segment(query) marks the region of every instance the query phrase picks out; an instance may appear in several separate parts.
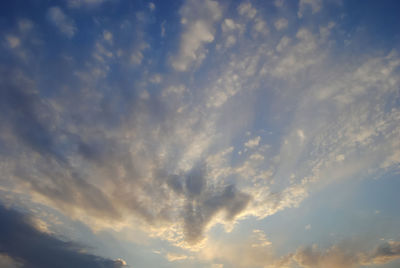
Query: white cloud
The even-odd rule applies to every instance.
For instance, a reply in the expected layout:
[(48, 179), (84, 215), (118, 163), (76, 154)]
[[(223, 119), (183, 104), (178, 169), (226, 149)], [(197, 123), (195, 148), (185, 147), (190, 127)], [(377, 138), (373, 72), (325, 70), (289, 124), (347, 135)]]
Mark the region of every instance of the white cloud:
[(258, 136), (254, 138), (249, 140), (244, 144), (246, 146), (244, 147), (250, 148), (254, 148), (258, 146), (261, 139), (261, 138), (262, 137)]
[(189, 258), (189, 256), (182, 254), (171, 253), (167, 253), (166, 257), (169, 262), (172, 262), (185, 260)]
[(278, 30), (282, 30), (286, 28), (287, 28), (288, 24), (288, 20), (285, 18), (281, 18), (277, 20), (274, 23), (275, 28)]
[(162, 82), (163, 78), (160, 74), (155, 74), (150, 78), (150, 82), (154, 84), (160, 84)]
[(289, 43), (291, 39), (289, 37), (286, 36), (282, 37), (275, 49), (279, 52), (283, 51), (289, 44)]
[(149, 5), (150, 10), (153, 11), (154, 11), (156, 7), (154, 3), (152, 2), (150, 2)]
[(308, 6), (311, 7), (312, 14), (319, 12), (322, 7), (322, 0), (300, 0), (299, 5), (298, 13), (297, 13), (299, 18), (302, 18), (306, 9)]
[[(278, 58), (275, 65), (270, 65), (264, 67), (272, 70), (269, 71), (275, 76), (288, 79), (298, 72), (314, 65), (321, 61), (324, 57), (323, 51), (319, 49), (319, 45), (320, 40), (313, 34), (309, 30), (302, 28), (298, 30), (296, 36), (298, 42), (291, 46), (290, 48), (288, 47), (283, 56)], [(280, 40), (282, 43), (278, 44), (276, 50), (281, 51), (289, 44), (289, 39), (285, 38)]]
[(67, 36), (67, 37), (72, 38), (75, 34), (77, 30), (74, 20), (66, 15), (65, 14), (59, 7), (50, 7), (48, 11), (48, 17), (51, 22), (60, 30), (60, 32)]
[(256, 33), (259, 33), (263, 35), (267, 35), (269, 32), (269, 30), (266, 23), (263, 19), (257, 17), (255, 20), (255, 24), (254, 24), (253, 28)]
[(108, 41), (110, 43), (114, 42), (113, 41), (113, 35), (110, 31), (104, 30), (103, 32), (103, 36), (104, 40)]
[(228, 19), (228, 18), (224, 20), (222, 24), (222, 28), (223, 32), (227, 32), (230, 31), (235, 30), (237, 27), (235, 23), (232, 19)]
[(299, 129), (297, 130), (297, 134), (301, 142), (304, 142), (305, 138), (305, 135), (303, 130)]
[(225, 47), (229, 47), (233, 46), (236, 42), (238, 38), (240, 38), (244, 31), (244, 25), (237, 23), (232, 19), (226, 18), (221, 25), (222, 32), (225, 37)]
[(252, 6), (250, 2), (245, 2), (247, 3), (243, 3), (238, 6), (238, 11), (240, 15), (245, 16), (250, 19), (252, 19), (256, 16), (257, 12), (257, 10)]
[(206, 56), (207, 52), (204, 48), (204, 45), (213, 41), (214, 39), (214, 23), (221, 18), (221, 10), (218, 3), (211, 0), (207, 0), (201, 4), (197, 1), (191, 0), (187, 0), (180, 12), (182, 17), (181, 21), (184, 28), (184, 31), (181, 38), (179, 54), (172, 58), (172, 65), (175, 70), (180, 71), (185, 71), (194, 63), (200, 63)]
[(165, 89), (164, 89), (162, 94), (163, 96), (167, 96), (173, 94), (175, 94), (179, 96), (183, 95), (185, 93), (186, 89), (184, 85), (180, 85), (176, 86), (170, 86)]

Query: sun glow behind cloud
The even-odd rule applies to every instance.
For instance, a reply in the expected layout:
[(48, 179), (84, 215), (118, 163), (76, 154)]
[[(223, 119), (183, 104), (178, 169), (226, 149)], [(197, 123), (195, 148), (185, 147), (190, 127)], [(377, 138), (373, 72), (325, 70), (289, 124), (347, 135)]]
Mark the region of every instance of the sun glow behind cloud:
[[(365, 184), (374, 179), (389, 180), (393, 185), (383, 189), (387, 193), (398, 184), (400, 149), (400, 55), (397, 47), (399, 32), (381, 33), (380, 42), (376, 41), (371, 23), (383, 14), (351, 20), (353, 4), (330, 0), (314, 0), (257, 2), (201, 1), (125, 3), (121, 1), (75, 1), (58, 1), (49, 6), (28, 1), (27, 11), (18, 4), (2, 4), (9, 13), (0, 24), (3, 37), (1, 44), (0, 92), (0, 198), (5, 207), (0, 220), (5, 222), (10, 217), (31, 233), (35, 239), (62, 245), (59, 253), (62, 260), (68, 254), (95, 267), (120, 267), (124, 266), (141, 267), (349, 267), (399, 264), (399, 236), (390, 227), (384, 232), (374, 231), (383, 241), (345, 227), (330, 229), (310, 220), (329, 211), (304, 207), (306, 201), (334, 206), (334, 197), (320, 197), (317, 193), (343, 186), (355, 185), (352, 193), (356, 196)], [(21, 244), (11, 248), (1, 239), (0, 248), (5, 248), (0, 263), (11, 266), (38, 265)], [(377, 227), (400, 223), (399, 213), (392, 210), (394, 204), (385, 204), (381, 209), (386, 219), (373, 212), (368, 220), (378, 221)], [(309, 216), (298, 216), (299, 224), (272, 226), (274, 217), (289, 217), (306, 208)], [(360, 219), (368, 211), (376, 212), (379, 198), (370, 198), (353, 213)], [(381, 4), (368, 2), (363, 11), (379, 6), (385, 9), (400, 10), (392, 0)], [(58, 237), (79, 241), (90, 249), (63, 241)], [(285, 231), (293, 233), (297, 227), (300, 231), (291, 239), (283, 235)], [(280, 229), (279, 236), (271, 233), (267, 227)], [(351, 204), (353, 194), (342, 197)], [(33, 223), (27, 220), (25, 213), (29, 213)], [(384, 21), (394, 20), (389, 13)], [(306, 244), (302, 232), (309, 237)]]

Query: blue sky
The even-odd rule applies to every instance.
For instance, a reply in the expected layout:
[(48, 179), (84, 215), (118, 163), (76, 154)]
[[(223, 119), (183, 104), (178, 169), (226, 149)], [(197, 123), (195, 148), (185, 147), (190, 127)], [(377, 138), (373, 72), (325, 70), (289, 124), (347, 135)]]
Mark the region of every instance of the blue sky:
[(269, 267), (309, 268), (400, 267), (399, 205), (400, 169), (400, 22), (398, 1), (293, 0), (247, 1), (209, 0), (153, 1), (101, 0), (27, 1), (1, 1), (0, 13), (0, 267), (70, 267), (208, 267), (212, 268)]

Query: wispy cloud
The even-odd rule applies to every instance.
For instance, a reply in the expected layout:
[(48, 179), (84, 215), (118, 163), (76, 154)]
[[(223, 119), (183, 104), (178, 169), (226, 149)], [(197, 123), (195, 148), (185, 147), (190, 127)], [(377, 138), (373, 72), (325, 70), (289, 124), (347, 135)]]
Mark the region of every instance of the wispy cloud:
[(48, 17), (51, 23), (52, 23), (58, 28), (60, 32), (70, 38), (74, 36), (77, 31), (74, 20), (66, 15), (62, 10), (60, 7), (55, 6), (48, 9)]

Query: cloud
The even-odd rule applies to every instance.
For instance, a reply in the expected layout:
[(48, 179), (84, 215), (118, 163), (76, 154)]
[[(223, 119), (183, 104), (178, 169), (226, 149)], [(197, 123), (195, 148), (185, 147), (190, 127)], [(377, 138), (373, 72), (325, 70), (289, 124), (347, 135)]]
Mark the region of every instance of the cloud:
[[(53, 109), (44, 100), (40, 98), (33, 82), (17, 70), (7, 69), (9, 70), (0, 69), (1, 73), (6, 74), (0, 82), (3, 88), (0, 94), (2, 131), (7, 127), (13, 134), (13, 138), (8, 137), (7, 143), (14, 144), (14, 149), (24, 147), (27, 153), (31, 153), (40, 176), (37, 176), (22, 165), (16, 164), (15, 176), (30, 185), (32, 190), (47, 198), (52, 204), (57, 204), (65, 209), (74, 207), (75, 205), (82, 206), (81, 209), (100, 215), (109, 215), (118, 218), (118, 213), (110, 202), (108, 197), (97, 187), (84, 180), (69, 163), (58, 147), (58, 135), (63, 135), (52, 128), (54, 118), (45, 116)], [(104, 147), (95, 147), (80, 142), (79, 151), (83, 156), (94, 161), (101, 161)], [(51, 163), (51, 167), (47, 164)]]
[(283, 6), (284, 4), (284, 0), (275, 0), (274, 3), (275, 6), (279, 8)]
[(365, 258), (364, 256), (363, 264), (376, 264), (381, 265), (395, 260), (400, 258), (400, 242), (396, 241), (389, 241), (379, 246), (373, 251), (369, 253)]
[(212, 240), (208, 241), (205, 247), (198, 253), (198, 257), (202, 260), (208, 261), (211, 263), (219, 262), (227, 265), (227, 267), (257, 267), (280, 268), (285, 268), (290, 267), (291, 259), (291, 255), (280, 258), (277, 256), (271, 242), (270, 242), (265, 234), (262, 230), (253, 230), (251, 235), (238, 241), (230, 241)]
[(304, 13), (306, 10), (307, 6), (311, 7), (312, 14), (319, 12), (322, 7), (322, 0), (300, 0), (299, 2), (298, 17), (301, 18), (303, 17)]
[(342, 246), (335, 245), (325, 250), (319, 250), (316, 246), (299, 248), (292, 258), (302, 267), (307, 268), (325, 267), (330, 268), (347, 268), (364, 266), (381, 265), (385, 264), (400, 258), (400, 242), (390, 241), (377, 246), (373, 251), (357, 251), (357, 249), (349, 248)]
[(0, 254), (0, 267), (7, 268), (18, 268), (22, 267), (22, 263), (15, 260), (8, 256), (9, 255), (4, 254)]
[(258, 136), (254, 138), (249, 140), (244, 144), (246, 146), (244, 147), (250, 148), (254, 148), (258, 146), (261, 139), (261, 138), (262, 137)]
[(111, 32), (106, 30), (103, 32), (103, 38), (110, 43), (113, 43), (113, 36)]
[(203, 233), (208, 224), (217, 213), (221, 211), (225, 212), (225, 218), (228, 222), (234, 220), (236, 216), (246, 208), (251, 198), (248, 194), (238, 191), (234, 185), (225, 186), (221, 189), (213, 189), (206, 186), (206, 176), (204, 167), (197, 166), (186, 175), (186, 179), (187, 199), (184, 212), (184, 232), (186, 240), (190, 243), (196, 243), (202, 239), (203, 239)]
[(334, 268), (341, 267), (346, 268), (355, 267), (359, 265), (358, 261), (358, 257), (352, 252), (347, 252), (335, 246), (334, 246), (323, 252), (319, 251), (314, 245), (313, 247), (306, 247), (299, 249), (296, 253), (293, 258), (300, 266), (305, 268), (320, 267)]
[(62, 10), (61, 8), (57, 7), (50, 7), (47, 13), (48, 18), (50, 21), (52, 23), (58, 28), (61, 33), (65, 35), (69, 38), (73, 37), (77, 31), (74, 20), (66, 15)]
[(277, 43), (276, 50), (279, 52), (283, 51), (288, 45), (291, 39), (289, 37), (285, 36), (283, 37), (282, 37), (278, 44)]
[(15, 48), (19, 46), (20, 44), (20, 39), (17, 37), (13, 35), (7, 35), (6, 38), (8, 44), (10, 48)]
[(86, 7), (94, 7), (99, 5), (109, 0), (67, 0), (68, 4), (67, 2), (69, 8), (79, 8), (83, 6)]
[(189, 256), (182, 254), (168, 253), (166, 256), (166, 257), (169, 262), (173, 262), (178, 261), (185, 260), (189, 258)]
[(84, 248), (72, 242), (66, 242), (59, 239), (50, 234), (39, 231), (33, 226), (31, 219), (13, 210), (0, 206), (0, 248), (3, 254), (14, 261), (8, 261), (13, 262), (21, 263), (23, 267), (31, 268), (38, 267), (46, 268), (49, 267), (81, 267), (89, 268), (93, 267), (104, 268), (117, 268), (126, 266), (125, 262), (121, 260), (111, 260), (87, 253), (84, 253)]
[(43, 122), (42, 114), (47, 108), (40, 98), (35, 90), (35, 82), (30, 79), (17, 69), (11, 68), (5, 68), (0, 65), (0, 72), (4, 75), (0, 82), (2, 87), (0, 104), (2, 112), (0, 118), (4, 126), (8, 126), (21, 141), (34, 150), (45, 155), (52, 155), (61, 160), (60, 156), (55, 150), (53, 135), (47, 124)]
[(31, 20), (24, 18), (25, 19), (20, 19), (18, 22), (18, 26), (19, 30), (23, 33), (29, 32), (34, 26), (33, 22)]
[[(180, 50), (170, 58), (182, 72), (199, 63), (214, 47), (206, 45), (215, 42), (215, 48), (209, 71), (196, 73), (182, 80), (176, 72), (161, 72), (155, 53), (145, 53), (145, 49), (152, 49), (151, 40), (146, 40), (144, 30), (136, 31), (138, 18), (117, 20), (115, 29), (107, 24), (96, 33), (97, 39), (82, 47), (79, 55), (53, 57), (59, 68), (51, 68), (53, 63), (44, 65), (52, 74), (31, 74), (29, 68), (6, 64), (2, 67), (0, 101), (0, 149), (2, 182), (12, 195), (15, 191), (26, 195), (28, 208), (34, 201), (58, 210), (65, 215), (83, 222), (93, 229), (126, 227), (143, 231), (149, 236), (164, 239), (177, 246), (190, 248), (210, 238), (208, 231), (219, 222), (227, 229), (237, 221), (246, 218), (254, 220), (264, 218), (286, 208), (299, 206), (306, 197), (312, 195), (313, 184), (322, 184), (353, 177), (368, 177), (376, 171), (389, 170), (398, 165), (399, 153), (400, 114), (395, 102), (399, 80), (398, 71), (399, 61), (397, 52), (342, 59), (331, 54), (338, 49), (329, 34), (334, 24), (329, 22), (309, 28), (300, 25), (299, 30), (284, 36), (274, 31), (269, 37), (244, 33), (245, 28), (253, 31), (258, 22), (270, 22), (248, 2), (237, 8), (240, 16), (222, 20), (220, 32), (214, 27), (222, 17), (221, 6), (212, 0), (200, 5), (195, 1), (187, 1), (180, 10), (183, 32), (180, 38)], [(239, 154), (246, 130), (263, 134), (244, 143), (252, 152)], [(36, 53), (32, 59), (42, 64), (41, 53)], [(141, 64), (141, 68), (132, 69), (132, 64)], [(238, 48), (240, 53), (226, 52)]]
[(180, 11), (181, 17), (181, 22), (184, 29), (181, 38), (179, 53), (172, 60), (172, 67), (176, 70), (181, 71), (185, 71), (194, 63), (201, 63), (208, 52), (204, 49), (204, 45), (213, 41), (214, 39), (214, 23), (220, 19), (222, 14), (221, 8), (217, 2), (211, 0), (207, 0), (201, 4), (193, 0), (187, 0)]
[(153, 11), (154, 11), (156, 7), (154, 3), (150, 2), (149, 5), (150, 10)]
[[(88, 223), (90, 227), (97, 230), (106, 226), (116, 228), (132, 217), (147, 224), (159, 224), (168, 226), (178, 223), (183, 225), (183, 234), (188, 242), (194, 243), (200, 241), (209, 225), (220, 215), (227, 222), (231, 222), (246, 208), (251, 196), (239, 190), (232, 184), (217, 187), (207, 183), (209, 176), (207, 172), (208, 165), (195, 165), (189, 170), (178, 169), (178, 172), (167, 171), (166, 164), (160, 160), (155, 149), (148, 150), (148, 155), (143, 155), (134, 146), (143, 146), (142, 139), (132, 139), (124, 135), (120, 138), (107, 136), (107, 119), (113, 114), (101, 112), (101, 120), (94, 124), (84, 123), (79, 134), (73, 129), (79, 125), (79, 121), (64, 121), (66, 125), (72, 124), (72, 129), (56, 127), (67, 111), (61, 108), (70, 105), (68, 98), (51, 101), (40, 97), (33, 82), (18, 70), (4, 70), (10, 74), (4, 76), (1, 82), (4, 86), (2, 93), (2, 126), (13, 132), (13, 140), (6, 143), (16, 145), (9, 148), (8, 155), (16, 153), (16, 147), (31, 157), (22, 158), (7, 171), (12, 184), (21, 187), (22, 191), (30, 193), (30, 197), (35, 201), (60, 210), (68, 216)], [(191, 128), (187, 126), (175, 132), (181, 135), (181, 141), (189, 145), (182, 159), (186, 161), (193, 155), (197, 160), (199, 154), (198, 140), (203, 139), (203, 135), (187, 135)], [(86, 122), (96, 122), (98, 114), (89, 108), (79, 120)], [(182, 94), (186, 89), (179, 87), (167, 88), (168, 94)], [(147, 138), (157, 140), (169, 138), (151, 131), (152, 135), (146, 134)], [(142, 111), (143, 107), (138, 106), (138, 111), (132, 114), (136, 116), (148, 116)], [(81, 114), (80, 108), (86, 109), (87, 105), (80, 105), (71, 112)], [(128, 138), (133, 147), (126, 146)], [(192, 136), (196, 140), (184, 141)], [(173, 165), (177, 165), (178, 160), (173, 159)], [(169, 126), (182, 127), (181, 124)], [(153, 114), (157, 120), (159, 114)], [(143, 134), (148, 131), (145, 126)], [(65, 151), (60, 147), (69, 148)], [(99, 132), (99, 127), (105, 131)], [(82, 94), (81, 100), (86, 99)], [(137, 120), (133, 117), (129, 120)]]
[(238, 13), (243, 16), (248, 17), (246, 18), (252, 19), (256, 16), (257, 12), (257, 10), (250, 4), (252, 3), (246, 2), (242, 2), (238, 7)]
[(255, 32), (263, 35), (267, 35), (269, 32), (269, 30), (266, 23), (263, 19), (257, 17), (255, 20), (255, 24), (254, 24), (253, 28)]
[(287, 268), (292, 267), (315, 268), (343, 268), (368, 267), (370, 266), (375, 267), (389, 263), (400, 258), (400, 243), (395, 241), (389, 241), (377, 246), (372, 250), (363, 249), (362, 245), (356, 242), (348, 243), (343, 242), (338, 244), (333, 245), (325, 249), (322, 249), (315, 245), (311, 246), (300, 246), (295, 252), (280, 256), (276, 254), (274, 244), (269, 241), (265, 233), (261, 230), (254, 229), (249, 237), (245, 239), (241, 239), (240, 243), (231, 241), (212, 240), (208, 241), (205, 247), (198, 253), (198, 257), (202, 260), (213, 262), (217, 261), (237, 267), (252, 267)]
[(287, 28), (288, 24), (288, 20), (284, 18), (279, 18), (281, 19), (276, 20), (274, 23), (275, 28), (279, 31), (279, 30), (283, 30), (283, 29)]

